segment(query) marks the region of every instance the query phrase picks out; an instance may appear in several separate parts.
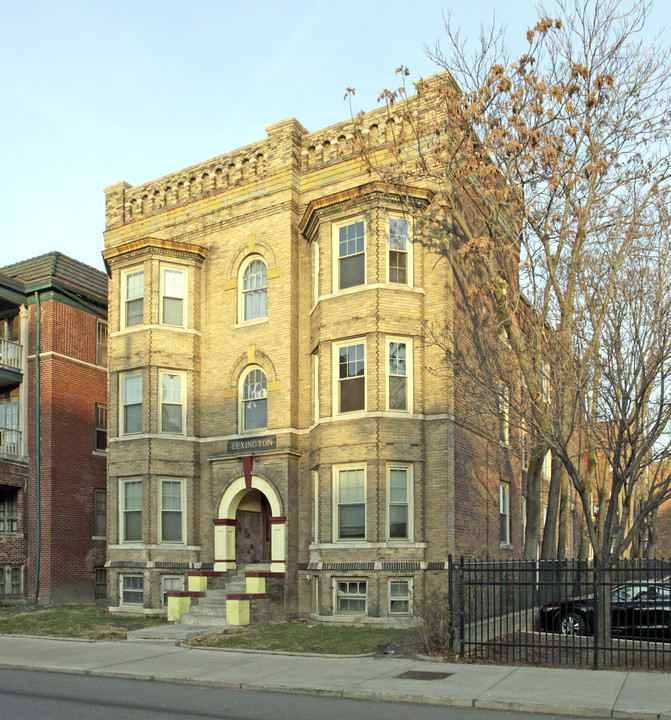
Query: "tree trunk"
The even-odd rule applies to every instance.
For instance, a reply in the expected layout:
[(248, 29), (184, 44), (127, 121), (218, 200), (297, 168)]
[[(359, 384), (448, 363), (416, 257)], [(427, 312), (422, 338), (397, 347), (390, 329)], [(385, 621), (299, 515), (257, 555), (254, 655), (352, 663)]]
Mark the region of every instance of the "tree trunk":
[(546, 519), (544, 527), (541, 549), (541, 559), (556, 559), (557, 541), (557, 526), (559, 511), (559, 506), (562, 471), (562, 463), (556, 456), (552, 456), (551, 475)]
[[(560, 495), (560, 503), (558, 533), (557, 559), (566, 559), (569, 540), (569, 521), (570, 517), (569, 494), (569, 477), (566, 468), (562, 465), (561, 472)], [(571, 557), (572, 555), (573, 548), (571, 548)]]
[(540, 542), (541, 502), (541, 478), (543, 459), (546, 453), (546, 448), (537, 446), (532, 450), (527, 470), (527, 485), (526, 508), (527, 514), (524, 544), (524, 560), (537, 560)]

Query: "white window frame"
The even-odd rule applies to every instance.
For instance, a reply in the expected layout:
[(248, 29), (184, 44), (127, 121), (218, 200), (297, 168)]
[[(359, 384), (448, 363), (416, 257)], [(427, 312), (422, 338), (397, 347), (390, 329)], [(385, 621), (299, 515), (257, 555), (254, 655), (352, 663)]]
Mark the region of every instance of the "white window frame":
[[(161, 600), (163, 608), (168, 606), (168, 599), (166, 596), (166, 592), (171, 591), (184, 591), (184, 577), (180, 575), (161, 575)], [(166, 588), (166, 580), (172, 584), (175, 580), (179, 587), (175, 588)]]
[[(386, 336), (386, 402), (387, 410), (400, 413), (412, 413), (413, 409), (413, 348), (412, 339), (405, 337)], [(391, 397), (390, 388), (391, 378), (395, 375), (391, 373), (391, 347), (392, 343), (405, 345), (405, 375), (400, 377), (405, 377), (406, 403), (406, 408), (392, 408), (390, 403)]]
[[(106, 537), (107, 529), (107, 490), (98, 488), (94, 489), (94, 537)], [(102, 527), (98, 526), (102, 523)], [(102, 529), (102, 533), (98, 531)]]
[(501, 382), (499, 384), (497, 400), (498, 402), (499, 428), (499, 439), (502, 445), (509, 446), (510, 442), (510, 420), (509, 397), (509, 388), (505, 383)]
[[(413, 578), (407, 577), (399, 577), (395, 578), (389, 578), (387, 586), (388, 608), (389, 615), (410, 615), (412, 611)], [(392, 596), (392, 584), (405, 584), (407, 588), (407, 594)], [(406, 609), (399, 610), (395, 607), (395, 603), (403, 603), (407, 603)]]
[(550, 390), (551, 386), (550, 381), (550, 366), (548, 361), (544, 359), (541, 359), (541, 368), (540, 366), (541, 376), (542, 400), (546, 404), (550, 403)]
[[(366, 376), (367, 362), (367, 344), (365, 338), (354, 338), (349, 340), (335, 343), (333, 345), (333, 407), (337, 415), (344, 414), (348, 415), (353, 413), (362, 412), (366, 412), (367, 404), (367, 380)], [(354, 376), (347, 378), (340, 378), (340, 351), (342, 348), (358, 346), (361, 345), (363, 349), (363, 408), (350, 410), (341, 411), (341, 383), (345, 380), (349, 380), (359, 376)]]
[[(335, 615), (364, 616), (368, 615), (368, 579), (359, 577), (353, 578), (333, 578), (333, 606)], [(356, 602), (363, 600), (363, 610), (359, 609), (353, 610), (341, 610), (340, 603), (341, 598), (343, 600), (352, 600)], [(347, 592), (341, 594), (342, 585), (347, 583)], [(362, 584), (365, 591), (363, 594), (360, 592)], [(354, 590), (356, 584), (356, 592), (348, 592)]]
[[(332, 465), (333, 473), (333, 541), (340, 543), (365, 543), (367, 536), (367, 469), (365, 463), (351, 463), (353, 464)], [(363, 534), (361, 537), (341, 537), (340, 512), (341, 506), (347, 506), (360, 505), (363, 504), (363, 519), (364, 523)], [(363, 479), (363, 502), (340, 502), (340, 474), (346, 472), (352, 472), (354, 471), (361, 472)]]
[(108, 323), (102, 320), (97, 320), (96, 329), (96, 365), (103, 367), (107, 367), (108, 349)]
[[(268, 264), (265, 258), (259, 253), (246, 257), (240, 268), (238, 282), (239, 293), (238, 304), (239, 306), (238, 319), (239, 324), (246, 324), (255, 323), (267, 320), (268, 314), (268, 302), (269, 298), (268, 285)], [(245, 301), (246, 293), (261, 291), (265, 292), (265, 314), (254, 317), (247, 318), (245, 315)], [(257, 287), (245, 289), (244, 284), (245, 278), (245, 274), (250, 266), (257, 261), (263, 263), (265, 270), (265, 285)]]
[[(95, 424), (95, 431), (94, 452), (107, 452), (108, 436), (108, 409), (106, 405), (96, 404), (95, 407), (95, 416), (94, 420)], [(104, 447), (101, 447), (100, 439), (102, 439), (102, 435), (104, 435)]]
[(17, 534), (19, 525), (19, 487), (9, 486), (4, 488), (3, 493), (3, 497), (0, 501), (0, 506), (2, 522), (2, 528), (0, 531), (0, 535), (13, 535)]
[(313, 284), (314, 282), (313, 293), (313, 303), (316, 305), (319, 300), (320, 294), (319, 280), (320, 272), (320, 247), (319, 243), (316, 239), (313, 243), (313, 257), (314, 261), (313, 265), (314, 269)]
[[(187, 304), (187, 283), (188, 277), (187, 268), (183, 266), (162, 263), (160, 266), (160, 296), (159, 311), (160, 315), (159, 322), (170, 327), (185, 327), (185, 312)], [(181, 273), (182, 277), (181, 297), (178, 295), (167, 295), (165, 275), (166, 271)], [(180, 321), (177, 323), (167, 322), (165, 318), (165, 309), (164, 307), (166, 299), (181, 300), (181, 306)]]
[[(388, 542), (407, 542), (413, 540), (413, 512), (414, 468), (411, 463), (388, 463), (386, 470), (386, 484), (387, 514), (386, 531)], [(392, 506), (406, 506), (406, 537), (392, 537), (391, 532), (391, 522)], [(392, 491), (391, 484), (393, 470), (401, 470), (405, 472), (406, 482), (406, 498), (405, 503), (397, 501), (392, 501)]]
[[(246, 367), (239, 380), (238, 401), (239, 433), (259, 432), (267, 429), (268, 425), (268, 394), (267, 389), (268, 379), (265, 371), (260, 365), (251, 365)], [(250, 403), (257, 400), (263, 400), (266, 404), (266, 422), (264, 426), (246, 428), (246, 403)], [(261, 394), (254, 398), (245, 399), (245, 384), (248, 377), (253, 371), (261, 371), (263, 378), (263, 386), (258, 392)]]
[[(511, 547), (511, 534), (510, 511), (510, 484), (502, 482), (499, 485), (499, 534), (500, 546), (507, 548)], [(503, 518), (505, 518), (505, 525), (502, 527)]]
[[(24, 593), (24, 565), (9, 565), (0, 565), (0, 599), (15, 598), (21, 597)], [(17, 587), (17, 592), (12, 592), (15, 586)], [(18, 581), (15, 582), (15, 576), (18, 576)]]
[(318, 424), (320, 417), (319, 388), (319, 356), (316, 352), (312, 355), (313, 361), (312, 360), (313, 368), (313, 400), (314, 422)]
[[(186, 432), (186, 375), (184, 372), (168, 370), (159, 370), (158, 389), (159, 396), (158, 400), (159, 406), (159, 432), (162, 434), (177, 435), (183, 436)], [(163, 416), (163, 405), (176, 407), (180, 406), (180, 414), (181, 430), (174, 430), (164, 429)], [(164, 397), (163, 379), (166, 377), (172, 379), (177, 378), (179, 381), (179, 402), (174, 402), (175, 398), (171, 396), (167, 401)]]
[[(186, 502), (185, 483), (183, 479), (167, 477), (159, 477), (158, 498), (159, 509), (158, 518), (158, 532), (159, 542), (165, 544), (173, 546), (186, 544)], [(180, 517), (180, 540), (164, 539), (164, 512), (179, 513)], [(173, 508), (164, 509), (163, 486), (168, 483), (179, 486), (179, 497), (180, 507), (178, 511)]]
[[(360, 288), (366, 285), (367, 281), (367, 246), (368, 230), (367, 223), (363, 216), (355, 216), (332, 224), (333, 272), (333, 292), (336, 293), (350, 290)], [(363, 228), (363, 250), (345, 255), (341, 258), (340, 253), (340, 229), (355, 225), (362, 222)], [(345, 288), (341, 287), (341, 260), (347, 257), (353, 257), (362, 255), (363, 271), (363, 279), (361, 283), (350, 285)]]
[[(141, 574), (123, 574), (119, 576), (119, 604), (136, 607), (144, 605), (144, 576)], [(125, 585), (125, 579), (133, 579), (140, 580), (140, 588), (129, 588), (128, 593), (142, 593), (142, 600), (139, 602), (129, 602), (125, 600), (125, 594), (126, 590)]]
[[(136, 544), (142, 542), (143, 514), (144, 484), (141, 478), (137, 477), (125, 478), (119, 481), (119, 538), (121, 543), (132, 543)], [(135, 513), (139, 512), (140, 522), (140, 539), (126, 539), (126, 519), (127, 513)], [(132, 483), (139, 483), (140, 487), (140, 504), (139, 508), (134, 507), (126, 508), (126, 486)]]
[(313, 497), (313, 535), (312, 540), (315, 544), (319, 542), (319, 474), (317, 470), (313, 470), (312, 473)]
[[(395, 286), (413, 287), (413, 228), (412, 219), (401, 214), (390, 213), (386, 217), (385, 223), (386, 235), (386, 275), (388, 283)], [(406, 261), (406, 282), (401, 282), (391, 279), (391, 252), (404, 252), (391, 248), (391, 222), (401, 220), (406, 222), (406, 247), (405, 251)]]
[(550, 480), (551, 478), (552, 454), (550, 450), (548, 450), (543, 459), (542, 468), (542, 473), (546, 479)]
[[(143, 404), (144, 394), (144, 383), (142, 371), (121, 373), (119, 376), (119, 418), (120, 435), (136, 435), (142, 433), (143, 428), (144, 402)], [(141, 421), (139, 430), (127, 431), (126, 418), (126, 408), (130, 406), (135, 406), (139, 404)], [(141, 399), (140, 403), (127, 403), (126, 393), (127, 395), (126, 381), (131, 378), (140, 378), (140, 395)]]
[[(141, 327), (144, 323), (144, 319), (145, 305), (144, 300), (146, 296), (146, 282), (145, 284), (146, 275), (144, 266), (134, 266), (121, 271), (120, 280), (121, 285), (120, 292), (120, 296), (122, 299), (120, 317), (120, 329), (123, 330), (129, 328)], [(142, 297), (142, 314), (140, 323), (133, 323), (129, 325), (127, 321), (128, 307), (129, 303), (140, 299)], [(142, 295), (128, 298), (128, 277), (137, 273), (142, 273)]]

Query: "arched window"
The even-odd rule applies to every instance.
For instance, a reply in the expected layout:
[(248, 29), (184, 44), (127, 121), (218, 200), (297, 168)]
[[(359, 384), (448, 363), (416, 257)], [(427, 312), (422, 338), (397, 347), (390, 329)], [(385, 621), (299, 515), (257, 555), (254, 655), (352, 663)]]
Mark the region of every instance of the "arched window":
[(242, 322), (267, 317), (267, 267), (265, 262), (259, 257), (255, 257), (248, 263), (244, 269), (242, 280)]
[(241, 411), (242, 429), (244, 431), (260, 429), (267, 427), (267, 400), (266, 377), (265, 373), (260, 368), (256, 367), (249, 370), (245, 376), (242, 385)]

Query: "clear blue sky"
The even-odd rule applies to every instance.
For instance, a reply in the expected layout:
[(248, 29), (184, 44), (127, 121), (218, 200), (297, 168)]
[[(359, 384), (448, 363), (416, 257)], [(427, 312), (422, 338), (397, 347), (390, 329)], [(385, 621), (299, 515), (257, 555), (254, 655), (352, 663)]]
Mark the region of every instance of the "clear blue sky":
[[(424, 46), (444, 37), (443, 14), (451, 10), (453, 20), (476, 44), (480, 25), (491, 21), (493, 12), (512, 38), (522, 37), (536, 19), (535, 3), (528, 0), (418, 0), (410, 3), (397, 0), (254, 0), (207, 0), (150, 2), (145, 0), (0, 0), (0, 266), (55, 250), (103, 269), (104, 187), (122, 180), (138, 185), (266, 137), (265, 126), (293, 115), (311, 132), (348, 118), (350, 108), (343, 98), (347, 86), (356, 87), (356, 110), (374, 108), (379, 90), (396, 83), (395, 68), (402, 63), (411, 69), (411, 80), (432, 74), (438, 69), (425, 57)], [(671, 25), (671, 2), (657, 0), (653, 11), (655, 29)]]

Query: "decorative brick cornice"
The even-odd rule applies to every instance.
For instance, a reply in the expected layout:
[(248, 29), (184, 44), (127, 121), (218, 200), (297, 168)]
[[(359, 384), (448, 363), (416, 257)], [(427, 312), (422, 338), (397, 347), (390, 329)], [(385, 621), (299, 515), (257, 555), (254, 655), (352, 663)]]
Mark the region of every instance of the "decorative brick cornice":
[(202, 263), (209, 253), (209, 249), (203, 246), (186, 243), (180, 241), (147, 237), (132, 241), (107, 249), (102, 253), (107, 273), (111, 276), (110, 262), (114, 262), (121, 257), (137, 258), (149, 254), (154, 254), (181, 259), (186, 259)]
[(316, 199), (309, 203), (299, 224), (299, 230), (310, 242), (314, 237), (320, 220), (324, 216), (362, 205), (370, 204), (376, 202), (384, 202), (398, 204), (405, 203), (409, 200), (413, 204), (423, 208), (430, 203), (435, 193), (428, 189), (413, 187), (395, 189), (380, 181), (374, 181), (365, 184)]

